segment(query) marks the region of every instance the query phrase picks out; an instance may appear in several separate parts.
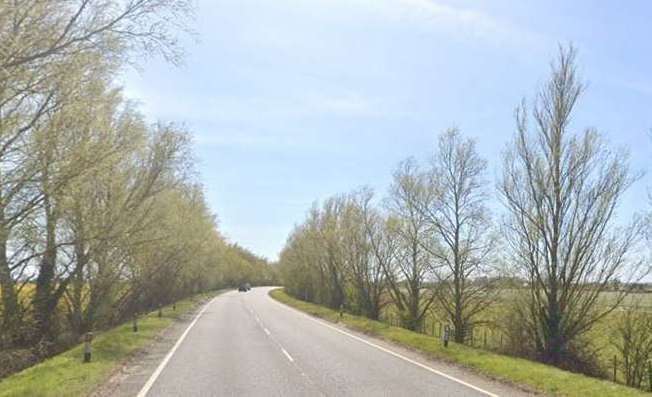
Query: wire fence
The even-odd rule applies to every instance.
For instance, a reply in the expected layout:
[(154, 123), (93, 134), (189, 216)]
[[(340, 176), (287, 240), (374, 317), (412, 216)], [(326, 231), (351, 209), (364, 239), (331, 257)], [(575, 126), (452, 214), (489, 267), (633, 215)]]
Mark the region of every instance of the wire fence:
[[(464, 341), (465, 345), (477, 348), (499, 352), (505, 352), (509, 346), (506, 346), (509, 342), (503, 330), (495, 326), (487, 324), (477, 324), (468, 326), (465, 330)], [(451, 335), (455, 335), (455, 329), (453, 325), (448, 322), (442, 321), (429, 317), (427, 317), (415, 331), (416, 332), (437, 338), (442, 340), (447, 326)], [(616, 354), (608, 365), (610, 381), (623, 384), (625, 383), (623, 366), (624, 360)], [(645, 378), (640, 386), (641, 389), (652, 392), (652, 357), (647, 363)], [(379, 319), (383, 322), (391, 326), (405, 328), (403, 325), (399, 316), (394, 314), (388, 314)]]
[[(469, 346), (498, 351), (502, 351), (507, 341), (503, 331), (497, 327), (486, 324), (469, 325), (464, 331), (464, 343)], [(450, 331), (450, 335), (455, 335), (455, 327), (450, 323), (428, 317), (421, 324), (415, 331), (419, 333), (437, 338), (442, 338), (444, 334), (447, 325)], [(390, 314), (380, 319), (388, 325), (405, 328), (398, 315)]]

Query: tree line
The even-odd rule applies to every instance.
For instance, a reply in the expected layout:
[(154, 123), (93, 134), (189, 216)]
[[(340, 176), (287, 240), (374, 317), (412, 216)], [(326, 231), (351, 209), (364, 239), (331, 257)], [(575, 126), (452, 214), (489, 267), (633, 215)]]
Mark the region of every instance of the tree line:
[[(585, 88), (576, 71), (576, 49), (562, 46), (552, 65), (550, 76), (530, 102), (524, 100), (516, 109), (516, 133), (502, 156), (502, 172), (493, 190), (486, 177), (487, 162), (478, 152), (476, 142), (453, 127), (439, 135), (433, 153), (425, 164), (411, 158), (396, 166), (388, 193), (380, 200), (369, 187), (333, 197), (313, 206), (304, 221), (293, 229), (280, 256), (279, 271), (287, 291), (298, 298), (338, 308), (344, 308), (376, 320), (389, 307), (398, 314), (402, 327), (418, 331), (429, 313), (434, 311), (451, 326), (453, 340), (464, 344), (467, 334), (509, 291), (509, 318), (502, 319), (513, 330), (505, 335), (518, 345), (518, 354), (568, 369), (593, 373), (591, 354), (586, 350), (586, 336), (595, 324), (614, 311), (630, 292), (632, 285), (650, 271), (644, 259), (644, 218), (637, 217), (629, 223), (616, 218), (616, 210), (628, 188), (641, 177), (631, 169), (627, 151), (611, 149), (601, 134), (591, 127), (577, 132), (570, 122)], [(488, 209), (492, 200), (503, 205), (498, 217)], [(612, 291), (608, 300), (602, 292)]]
[(178, 64), (183, 54), (177, 35), (187, 29), (193, 11), (190, 0), (51, 0), (22, 0), (0, 3), (0, 352), (28, 351), (32, 358), (44, 357), (74, 343), (84, 332), (100, 329), (198, 292), (228, 286), (246, 279), (253, 283), (267, 283), (274, 277), (265, 260), (228, 241), (218, 232), (216, 219), (210, 211), (197, 178), (189, 133), (176, 123), (147, 123), (135, 104), (125, 98), (113, 77), (126, 67), (133, 66), (146, 57), (159, 56)]

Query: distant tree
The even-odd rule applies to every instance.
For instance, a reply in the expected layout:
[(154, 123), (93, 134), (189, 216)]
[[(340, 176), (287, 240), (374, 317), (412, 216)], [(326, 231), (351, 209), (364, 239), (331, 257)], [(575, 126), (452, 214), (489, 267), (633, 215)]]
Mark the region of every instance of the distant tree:
[(319, 281), (320, 277), (319, 267), (316, 263), (318, 254), (318, 246), (316, 240), (308, 237), (314, 224), (307, 221), (302, 224), (295, 227), (288, 237), (285, 245), (279, 256), (279, 263), (278, 267), (281, 280), (287, 291), (291, 294), (306, 301), (314, 302), (318, 302), (319, 290), (322, 285)]
[(503, 176), (499, 184), (499, 192), (508, 212), (505, 224), (505, 238), (511, 246), (515, 263), (527, 279), (529, 288), (528, 315), (528, 330), (536, 352), (541, 360), (558, 366), (575, 367), (579, 365), (577, 347), (578, 339), (597, 322), (620, 304), (629, 290), (623, 288), (608, 302), (600, 297), (614, 279), (629, 280), (638, 277), (640, 268), (628, 258), (641, 232), (640, 221), (623, 228), (614, 226), (615, 211), (623, 194), (636, 179), (629, 170), (627, 153), (610, 151), (595, 130), (589, 129), (580, 134), (570, 133), (571, 117), (584, 88), (577, 75), (575, 63), (576, 51), (570, 47), (560, 51), (552, 70), (551, 77), (538, 94), (531, 113), (534, 123), (531, 127), (525, 103), (516, 111), (517, 131), (511, 148), (504, 156)]
[[(297, 227), (288, 241), (288, 246), (281, 255), (284, 280), (288, 281), (299, 282), (301, 285), (289, 285), (289, 291), (297, 291), (299, 297), (327, 305), (332, 308), (339, 309), (346, 301), (348, 275), (345, 238), (344, 234), (345, 230), (343, 221), (345, 217), (347, 201), (345, 196), (336, 196), (327, 199), (321, 206), (315, 204), (309, 213), (303, 225)], [(301, 277), (294, 272), (305, 270), (308, 277)]]

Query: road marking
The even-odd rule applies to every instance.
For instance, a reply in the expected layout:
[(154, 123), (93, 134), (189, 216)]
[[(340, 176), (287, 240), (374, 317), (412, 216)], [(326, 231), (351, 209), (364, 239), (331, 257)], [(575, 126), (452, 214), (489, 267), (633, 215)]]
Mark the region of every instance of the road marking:
[(259, 325), (275, 344), (277, 344), (280, 349), (290, 362), (294, 363), (294, 359), (281, 344), (275, 338), (271, 337), (271, 332), (264, 325), (260, 319), (257, 314), (254, 313), (255, 320), (257, 321)]
[(282, 347), (281, 348), (282, 352), (283, 352), (290, 362), (294, 362), (294, 360), (288, 352)]
[[(499, 397), (497, 395), (442, 372), (388, 349), (357, 336), (325, 322), (317, 319), (288, 305), (282, 303), (268, 296), (269, 299), (284, 307), (291, 309), (311, 320), (315, 322), (358, 341), (380, 350), (386, 353), (410, 363), (437, 375), (441, 376), (491, 397)], [(288, 354), (283, 350), (286, 355)]]
[(163, 360), (152, 374), (148, 380), (140, 391), (137, 395), (137, 397), (145, 397), (163, 370), (170, 360), (173, 355), (181, 344), (191, 329), (206, 310), (210, 304), (211, 304), (219, 297), (215, 297), (205, 305), (196, 316), (183, 333), (172, 348), (167, 354)]

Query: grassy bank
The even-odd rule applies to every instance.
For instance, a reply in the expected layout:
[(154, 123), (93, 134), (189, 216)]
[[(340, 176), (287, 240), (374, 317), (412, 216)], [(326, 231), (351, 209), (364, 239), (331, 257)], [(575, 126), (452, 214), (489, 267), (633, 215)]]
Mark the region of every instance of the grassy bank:
[(63, 353), (46, 360), (34, 366), (0, 381), (0, 397), (37, 396), (81, 396), (88, 395), (109, 378), (113, 371), (121, 365), (127, 358), (153, 341), (156, 335), (169, 326), (180, 316), (195, 309), (208, 299), (216, 294), (215, 292), (200, 295), (178, 302), (174, 312), (170, 306), (163, 309), (163, 316), (159, 318), (155, 311), (139, 319), (139, 331), (134, 333), (130, 322), (96, 335), (93, 344), (92, 363), (82, 363), (83, 347), (79, 345)]
[(334, 322), (340, 322), (351, 328), (422, 352), (431, 357), (464, 366), (489, 377), (550, 395), (563, 396), (606, 396), (621, 397), (650, 395), (644, 392), (606, 381), (575, 374), (552, 367), (526, 360), (503, 355), (454, 343), (450, 343), (448, 348), (444, 348), (441, 342), (435, 338), (362, 317), (345, 314), (340, 321), (338, 312), (319, 305), (308, 303), (289, 296), (280, 288), (269, 293), (274, 299), (307, 313)]

